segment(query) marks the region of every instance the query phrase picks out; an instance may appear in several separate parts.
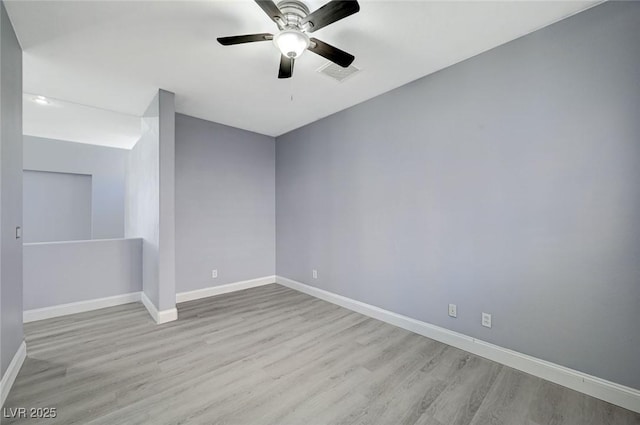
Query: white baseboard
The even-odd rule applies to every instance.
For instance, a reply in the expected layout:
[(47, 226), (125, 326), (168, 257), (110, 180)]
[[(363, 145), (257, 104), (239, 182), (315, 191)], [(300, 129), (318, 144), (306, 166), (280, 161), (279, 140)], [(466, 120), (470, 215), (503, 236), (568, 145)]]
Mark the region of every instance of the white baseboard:
[(437, 326), (320, 289), (284, 277), (276, 276), (277, 283), (290, 288), (368, 316), (480, 356), (591, 396), (630, 410), (640, 413), (640, 390), (635, 389), (618, 384), (562, 366), (480, 340)]
[(135, 302), (141, 301), (141, 293), (139, 292), (125, 294), (96, 299), (65, 304), (42, 308), (23, 311), (23, 322), (25, 323), (52, 318), (78, 313)]
[(276, 282), (276, 275), (259, 278), (210, 287), (176, 294), (176, 302), (179, 303), (218, 295), (237, 291), (251, 288), (274, 283)]
[(4, 403), (21, 368), (26, 358), (26, 344), (23, 340), (14, 356), (0, 382), (0, 407), (4, 405)]
[(144, 305), (151, 316), (157, 324), (161, 324), (177, 320), (178, 315), (177, 312), (177, 308), (168, 309), (159, 311), (153, 303), (149, 299), (143, 291), (141, 294), (141, 300)]
[[(143, 292), (131, 293), (53, 306), (23, 311), (23, 322), (25, 323), (79, 313), (135, 302), (142, 302), (145, 306), (155, 321), (159, 324), (177, 320), (177, 308), (162, 311), (158, 310)], [(183, 302), (256, 287), (277, 282), (275, 275), (243, 281), (176, 294), (176, 303)]]

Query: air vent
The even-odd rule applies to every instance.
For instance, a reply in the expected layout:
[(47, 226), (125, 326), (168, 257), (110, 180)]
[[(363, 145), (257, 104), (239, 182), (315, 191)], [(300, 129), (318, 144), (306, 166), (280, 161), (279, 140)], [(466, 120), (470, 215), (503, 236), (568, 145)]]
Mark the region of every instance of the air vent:
[(339, 82), (342, 82), (350, 77), (354, 74), (360, 71), (360, 69), (352, 65), (346, 68), (344, 68), (332, 62), (329, 62), (321, 67), (318, 72), (327, 76)]

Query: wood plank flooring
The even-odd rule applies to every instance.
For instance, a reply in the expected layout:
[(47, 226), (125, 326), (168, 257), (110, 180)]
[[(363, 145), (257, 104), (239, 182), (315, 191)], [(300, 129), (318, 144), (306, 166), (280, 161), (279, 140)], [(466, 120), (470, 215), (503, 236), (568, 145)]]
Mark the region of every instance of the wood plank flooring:
[(180, 320), (157, 327), (141, 304), (132, 304), (25, 324), (28, 356), (4, 407), (56, 407), (56, 419), (3, 419), (2, 424), (135, 424), (320, 425), (324, 424), (525, 425), (640, 425), (639, 415), (482, 358), (275, 284), (178, 305)]

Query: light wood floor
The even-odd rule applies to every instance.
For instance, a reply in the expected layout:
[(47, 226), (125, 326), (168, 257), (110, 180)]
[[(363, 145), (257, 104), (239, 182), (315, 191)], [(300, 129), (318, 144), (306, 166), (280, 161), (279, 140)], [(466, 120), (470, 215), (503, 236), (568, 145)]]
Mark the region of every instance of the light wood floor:
[(3, 419), (3, 423), (84, 424), (215, 424), (242, 425), (281, 424), (302, 425), (331, 424), (425, 424), (434, 425), (475, 424), (542, 425), (565, 424), (585, 425), (640, 424), (639, 415), (412, 333), (274, 284), (221, 296), (179, 304), (179, 321), (159, 326), (154, 324), (141, 304), (132, 304), (25, 325), (28, 356), (4, 407), (57, 407), (58, 418), (39, 421)]

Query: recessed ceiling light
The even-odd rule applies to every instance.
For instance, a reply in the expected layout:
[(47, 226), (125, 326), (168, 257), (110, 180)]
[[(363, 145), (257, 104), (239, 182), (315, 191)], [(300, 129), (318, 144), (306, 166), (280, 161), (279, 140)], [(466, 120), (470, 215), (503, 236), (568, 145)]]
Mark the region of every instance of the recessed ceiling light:
[(50, 103), (49, 101), (46, 97), (42, 96), (35, 96), (33, 99), (34, 102), (39, 104), (42, 105), (49, 105)]

